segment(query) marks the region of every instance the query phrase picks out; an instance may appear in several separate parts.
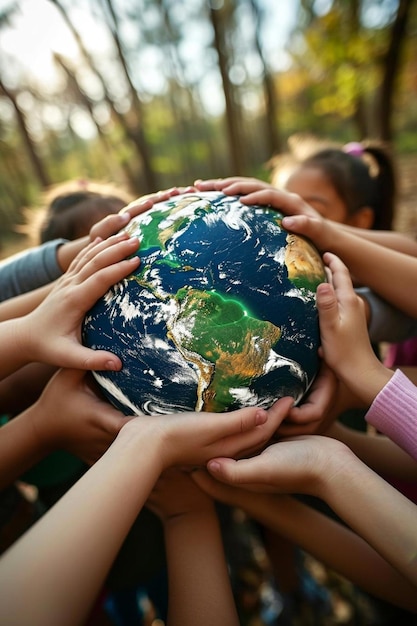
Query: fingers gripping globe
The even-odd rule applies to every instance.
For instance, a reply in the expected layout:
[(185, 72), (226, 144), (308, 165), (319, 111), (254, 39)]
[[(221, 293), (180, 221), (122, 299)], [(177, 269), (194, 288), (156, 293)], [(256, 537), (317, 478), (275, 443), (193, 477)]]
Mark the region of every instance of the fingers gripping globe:
[(243, 205), (237, 196), (227, 196), (218, 192), (183, 193), (154, 205), (151, 210), (132, 219), (126, 230), (141, 241), (137, 253), (142, 261), (134, 273), (112, 287), (87, 313), (83, 326), (83, 343), (90, 348), (108, 350), (119, 356), (123, 365), (120, 371), (97, 371), (93, 373), (98, 385), (111, 403), (127, 415), (146, 415), (193, 411), (225, 412), (249, 406), (269, 407), (276, 399), (290, 395), (297, 404), (308, 390), (318, 370), (319, 327), (315, 298), (317, 285), (326, 279), (321, 257), (310, 242), (283, 229), (279, 213), (267, 207)]

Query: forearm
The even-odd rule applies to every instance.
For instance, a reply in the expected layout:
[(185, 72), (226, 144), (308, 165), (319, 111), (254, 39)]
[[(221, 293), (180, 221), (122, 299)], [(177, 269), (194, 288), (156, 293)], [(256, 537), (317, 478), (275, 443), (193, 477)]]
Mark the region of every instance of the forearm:
[(417, 611), (417, 603), (416, 588), (385, 560), (363, 539), (347, 528), (319, 512), (290, 497), (247, 492), (246, 496), (239, 498), (235, 504), (243, 509), (246, 513), (272, 530), (279, 533), (369, 593), (412, 611)]
[(348, 267), (353, 276), (362, 284), (366, 285), (388, 301), (410, 316), (417, 317), (417, 300), (410, 298), (410, 294), (417, 286), (416, 270), (417, 262), (415, 257), (389, 249), (374, 242), (368, 241), (357, 235), (344, 230), (338, 226), (330, 225), (322, 251), (330, 251), (339, 256)]
[(12, 318), (21, 317), (29, 313), (41, 303), (54, 286), (55, 282), (51, 282), (44, 286), (29, 292), (9, 299), (1, 303), (0, 304), (0, 322), (11, 319)]
[(361, 366), (354, 368), (348, 358), (341, 362), (338, 374), (342, 382), (347, 388), (354, 398), (358, 398), (364, 407), (369, 407), (381, 391), (388, 383), (393, 375), (393, 371), (385, 367), (372, 353), (367, 353), (362, 360), (357, 359)]
[(368, 241), (374, 242), (387, 248), (408, 254), (413, 256), (417, 256), (417, 243), (416, 239), (408, 235), (394, 231), (385, 231), (369, 229), (362, 229), (343, 224), (341, 228), (348, 232), (359, 236)]
[(37, 401), (45, 386), (55, 372), (57, 368), (39, 363), (30, 363), (4, 379), (0, 381), (0, 406), (3, 413), (14, 416), (20, 414)]
[[(218, 520), (213, 506), (212, 511), (193, 512), (173, 518), (166, 523), (165, 532), (169, 580), (169, 626), (213, 626), (232, 626), (239, 623), (232, 594), (227, 566), (224, 555), (222, 540)], [(197, 563), (202, 565), (196, 570)]]
[(417, 536), (416, 531), (417, 507), (352, 454), (350, 459), (329, 459), (328, 473), (319, 480), (321, 486), (318, 493), (347, 524), (362, 537), (384, 558), (415, 586), (417, 586)]
[(0, 564), (0, 622), (36, 626), (77, 626), (83, 623), (110, 567), (127, 533), (149, 494), (161, 470), (160, 456), (162, 451), (146, 437), (141, 446), (125, 438), (120, 438), (61, 500), (4, 555)]
[(27, 470), (37, 463), (51, 451), (48, 447), (41, 445), (34, 427), (32, 416), (35, 409), (32, 407), (26, 411), (13, 419), (0, 428), (0, 490), (9, 485), (22, 475)]
[(2, 353), (2, 357), (0, 361), (0, 379), (3, 379), (33, 360), (30, 353), (30, 325), (20, 319), (11, 319), (0, 323), (0, 344)]
[(401, 479), (411, 481), (417, 480), (417, 464), (415, 460), (401, 448), (390, 439), (382, 435), (372, 435), (349, 428), (340, 423), (335, 423), (331, 427), (325, 434), (345, 443), (355, 454), (360, 459), (380, 475), (387, 475)]

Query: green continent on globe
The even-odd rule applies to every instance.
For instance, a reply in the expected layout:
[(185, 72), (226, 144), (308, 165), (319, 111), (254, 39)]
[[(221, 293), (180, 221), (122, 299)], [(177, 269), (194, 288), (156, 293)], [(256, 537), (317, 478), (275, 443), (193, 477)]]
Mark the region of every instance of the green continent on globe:
[(244, 306), (236, 300), (212, 291), (183, 288), (175, 296), (178, 307), (178, 312), (168, 325), (169, 336), (186, 359), (194, 363), (200, 372), (196, 410), (213, 411), (223, 411), (233, 400), (233, 390), (241, 389), (248, 386), (253, 379), (263, 374), (272, 348), (280, 338), (280, 329), (269, 321), (263, 321), (250, 316)]
[[(207, 200), (206, 208), (200, 206), (197, 211), (192, 211), (188, 214), (184, 214), (184, 209), (188, 206), (192, 208), (194, 204), (199, 198), (196, 196), (190, 196), (179, 201), (175, 195), (172, 200), (166, 202), (166, 206), (162, 209), (155, 209), (146, 215), (141, 226), (141, 244), (140, 249), (143, 251), (153, 248), (158, 248), (164, 251), (166, 242), (170, 240), (175, 233), (182, 229), (186, 229), (189, 222), (205, 213), (209, 213), (211, 209), (210, 203)], [(137, 236), (137, 232), (133, 221), (131, 228), (127, 227), (126, 231), (133, 235)]]

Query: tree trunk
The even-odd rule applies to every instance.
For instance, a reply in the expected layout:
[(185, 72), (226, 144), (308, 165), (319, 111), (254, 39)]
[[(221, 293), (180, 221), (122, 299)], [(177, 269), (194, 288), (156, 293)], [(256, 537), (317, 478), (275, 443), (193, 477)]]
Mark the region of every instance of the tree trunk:
[(149, 165), (148, 151), (145, 143), (144, 148), (140, 134), (137, 130), (138, 124), (131, 124), (122, 113), (119, 112), (110, 94), (105, 81), (99, 70), (97, 69), (93, 60), (87, 49), (86, 49), (80, 36), (73, 24), (66, 10), (61, 4), (59, 0), (51, 0), (60, 12), (67, 25), (71, 31), (76, 40), (81, 53), (88, 66), (99, 81), (104, 93), (104, 99), (110, 108), (113, 116), (118, 122), (123, 130), (125, 136), (133, 145), (139, 160), (143, 164), (144, 180), (142, 184), (137, 181), (131, 181), (135, 183), (135, 192), (145, 193), (149, 193), (158, 188), (152, 171), (150, 176), (145, 175)]
[(410, 10), (414, 0), (400, 0), (396, 17), (391, 30), (391, 34), (389, 46), (383, 62), (384, 73), (379, 95), (378, 110), (379, 130), (378, 134), (380, 139), (388, 143), (392, 142), (393, 137), (392, 120), (393, 97), (395, 92), (395, 85), (399, 72), (401, 61), (401, 56)]
[(43, 163), (36, 150), (36, 146), (28, 130), (24, 113), (19, 106), (15, 94), (5, 86), (0, 78), (0, 90), (10, 101), (14, 109), (20, 133), (24, 143), (35, 174), (41, 186), (46, 187), (51, 184), (51, 180)]
[(223, 9), (218, 9), (210, 8), (210, 17), (214, 32), (215, 48), (217, 52), (225, 99), (227, 127), (232, 173), (235, 175), (243, 175), (244, 171), (244, 162), (239, 133), (238, 120), (238, 113), (233, 96), (233, 88), (228, 75), (228, 65), (222, 26), (222, 15)]
[(143, 124), (143, 117), (142, 104), (131, 78), (127, 62), (119, 35), (118, 19), (113, 7), (112, 0), (105, 0), (107, 8), (112, 18), (113, 26), (110, 30), (116, 47), (118, 51), (119, 61), (123, 69), (124, 75), (128, 84), (134, 111), (137, 119), (136, 128), (131, 131), (140, 152), (145, 183), (146, 193), (150, 193), (156, 191), (158, 187), (156, 177), (151, 164), (151, 151), (146, 139)]
[(278, 101), (273, 78), (270, 72), (263, 54), (260, 37), (260, 33), (262, 28), (261, 9), (255, 0), (249, 0), (255, 17), (256, 28), (255, 37), (255, 43), (257, 51), (263, 67), (263, 85), (265, 105), (266, 144), (268, 153), (267, 158), (270, 158), (281, 150), (281, 143), (279, 134), (278, 117), (277, 113), (278, 105)]

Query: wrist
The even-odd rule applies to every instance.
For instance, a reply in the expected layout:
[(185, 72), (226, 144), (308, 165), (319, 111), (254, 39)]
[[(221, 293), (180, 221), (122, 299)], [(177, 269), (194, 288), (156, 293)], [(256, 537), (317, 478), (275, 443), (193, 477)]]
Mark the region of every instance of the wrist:
[(165, 529), (167, 530), (179, 524), (185, 524), (190, 527), (195, 525), (197, 526), (201, 526), (202, 522), (206, 520), (211, 516), (215, 518), (217, 517), (214, 502), (208, 499), (207, 504), (198, 508), (189, 508), (162, 516), (161, 520)]
[(49, 415), (48, 408), (42, 401), (42, 396), (22, 414), (26, 420), (31, 429), (33, 436), (34, 445), (40, 456), (44, 457), (61, 447), (62, 442), (57, 435), (54, 429), (48, 427), (56, 421), (56, 415), (53, 415), (51, 420)]
[(389, 381), (393, 375), (393, 371), (386, 367), (375, 357), (368, 366), (360, 369), (352, 370), (342, 378), (343, 381), (352, 392), (363, 401), (365, 406), (370, 406), (377, 395)]
[(73, 260), (82, 249), (88, 245), (89, 241), (89, 237), (84, 237), (82, 238), (67, 242), (59, 246), (56, 253), (57, 257), (57, 262), (62, 272), (62, 273), (66, 272), (69, 266)]
[(219, 521), (214, 506), (210, 509), (198, 511), (191, 511), (179, 515), (171, 516), (162, 522), (164, 531), (165, 538), (167, 543), (172, 542), (177, 542), (180, 537), (185, 538), (200, 537), (206, 533), (210, 534), (212, 528), (218, 527)]
[(37, 354), (36, 345), (33, 340), (34, 336), (30, 319), (30, 313), (28, 315), (11, 319), (4, 322), (4, 329), (7, 329), (8, 342), (2, 342), (3, 345), (7, 345), (7, 351), (15, 363), (15, 370), (27, 363), (37, 361)]
[(163, 461), (163, 443), (160, 431), (157, 426), (152, 417), (137, 416), (127, 422), (122, 427), (118, 433), (115, 442), (111, 445), (118, 448), (118, 454), (123, 454), (123, 458), (128, 458), (135, 468), (135, 461), (140, 459), (141, 455), (147, 455), (159, 476), (165, 468)]
[(349, 468), (355, 456), (349, 447), (344, 443), (338, 440), (328, 437), (322, 466), (316, 466), (315, 477), (315, 486), (313, 495), (321, 499), (331, 506), (334, 493), (343, 490)]

